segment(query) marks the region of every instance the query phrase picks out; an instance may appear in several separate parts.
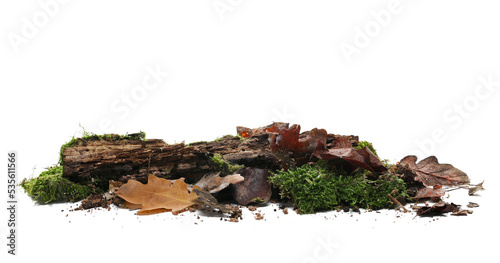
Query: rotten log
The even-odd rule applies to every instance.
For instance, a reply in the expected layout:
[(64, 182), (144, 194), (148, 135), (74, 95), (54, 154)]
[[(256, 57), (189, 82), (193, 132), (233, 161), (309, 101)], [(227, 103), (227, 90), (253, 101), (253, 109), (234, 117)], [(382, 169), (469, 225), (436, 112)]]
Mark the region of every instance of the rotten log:
[[(63, 175), (73, 181), (81, 183), (91, 183), (106, 190), (109, 179), (125, 182), (132, 178), (146, 184), (148, 173), (159, 177), (173, 179), (184, 177), (188, 183), (195, 183), (204, 175), (210, 172), (220, 171), (220, 166), (213, 161), (213, 156), (218, 153), (227, 163), (242, 165), (250, 167), (273, 170), (282, 168), (279, 160), (271, 151), (268, 132), (262, 132), (245, 139), (236, 136), (228, 135), (211, 142), (200, 142), (188, 144), (181, 143), (177, 144), (167, 144), (163, 140), (155, 139), (142, 140), (138, 139), (117, 139), (113, 136), (97, 136), (86, 139), (78, 139), (74, 145), (63, 149), (62, 153)], [(341, 137), (356, 146), (358, 142), (357, 136), (343, 136), (328, 134), (327, 143), (331, 143)]]

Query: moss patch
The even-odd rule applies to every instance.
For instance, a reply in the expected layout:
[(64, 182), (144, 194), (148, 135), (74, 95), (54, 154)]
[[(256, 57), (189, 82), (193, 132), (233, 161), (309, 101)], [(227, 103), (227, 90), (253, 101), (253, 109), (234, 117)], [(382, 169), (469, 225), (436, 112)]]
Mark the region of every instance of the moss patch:
[(279, 188), (281, 197), (292, 199), (299, 212), (305, 214), (326, 210), (332, 210), (341, 207), (356, 207), (370, 209), (392, 208), (394, 205), (387, 195), (390, 194), (396, 198), (403, 197), (407, 197), (405, 184), (400, 178), (395, 175), (389, 174), (382, 175), (374, 180), (366, 179), (366, 172), (360, 169), (352, 174), (348, 174), (342, 171), (329, 168), (321, 161), (313, 165), (306, 165), (286, 171), (279, 171), (274, 173), (269, 179), (272, 184)]
[(366, 147), (369, 149), (370, 149), (371, 152), (378, 157), (379, 157), (372, 143), (367, 141), (359, 141), (358, 146), (357, 145), (356, 149), (360, 149)]
[(29, 179), (24, 179), (20, 184), (26, 193), (33, 199), (41, 203), (48, 203), (62, 201), (69, 201), (73, 202), (81, 200), (93, 193), (92, 189), (87, 186), (78, 184), (62, 177), (63, 171), (63, 167), (59, 165), (49, 168), (45, 171), (41, 173), (38, 177)]
[(232, 174), (238, 170), (244, 167), (244, 165), (232, 164), (224, 160), (222, 156), (219, 154), (214, 154), (211, 158), (212, 161), (223, 174)]

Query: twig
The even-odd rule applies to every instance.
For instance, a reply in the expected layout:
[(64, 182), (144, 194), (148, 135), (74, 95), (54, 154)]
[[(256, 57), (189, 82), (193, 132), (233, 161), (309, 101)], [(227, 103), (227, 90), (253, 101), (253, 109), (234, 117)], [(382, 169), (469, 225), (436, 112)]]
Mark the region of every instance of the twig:
[(407, 212), (411, 212), (403, 206), (399, 201), (389, 194), (388, 193), (388, 197), (392, 200), (391, 201), (394, 203), (398, 205), (403, 208), (404, 211)]

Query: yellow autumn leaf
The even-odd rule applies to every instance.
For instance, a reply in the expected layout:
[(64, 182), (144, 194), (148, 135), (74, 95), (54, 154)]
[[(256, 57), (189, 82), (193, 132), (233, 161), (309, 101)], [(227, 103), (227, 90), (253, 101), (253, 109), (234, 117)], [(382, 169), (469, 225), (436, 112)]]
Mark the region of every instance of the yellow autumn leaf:
[[(189, 192), (187, 185), (183, 180), (175, 180), (175, 182), (154, 176), (155, 175), (149, 175), (147, 185), (134, 180), (130, 180), (125, 184), (121, 186), (117, 192), (118, 196), (133, 204), (137, 204), (141, 205), (141, 209), (137, 214), (149, 214), (145, 211), (163, 209), (171, 210), (173, 213), (178, 212), (186, 208), (200, 203), (196, 200), (198, 196), (193, 192)], [(200, 188), (195, 186), (193, 189)]]

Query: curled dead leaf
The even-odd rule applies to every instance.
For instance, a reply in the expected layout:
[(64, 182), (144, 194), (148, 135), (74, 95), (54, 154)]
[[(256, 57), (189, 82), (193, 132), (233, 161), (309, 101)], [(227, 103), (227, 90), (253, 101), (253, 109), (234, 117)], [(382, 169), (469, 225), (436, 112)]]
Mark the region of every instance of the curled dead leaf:
[(383, 172), (387, 171), (387, 169), (383, 164), (381, 160), (375, 155), (366, 147), (360, 149), (356, 149), (352, 147), (347, 148), (343, 148), (325, 149), (324, 145), (322, 145), (322, 142), (318, 142), (318, 146), (313, 154), (320, 159), (328, 160), (340, 158), (345, 160), (355, 167), (355, 168), (360, 167), (370, 171)]
[(420, 216), (432, 216), (441, 215), (445, 213), (454, 212), (460, 211), (459, 210), (459, 206), (452, 203), (440, 202), (428, 207), (422, 207), (417, 210), (417, 215)]
[(473, 187), (470, 187), (469, 190), (468, 194), (470, 195), (474, 195), (476, 192), (480, 191), (485, 190), (483, 186), (484, 181), (483, 179), (483, 182), (480, 183)]
[(211, 193), (216, 193), (224, 189), (231, 184), (241, 183), (244, 179), (240, 174), (236, 174), (228, 175), (224, 177), (219, 176), (220, 172), (218, 173), (210, 173), (203, 176), (195, 185), (202, 189)]

